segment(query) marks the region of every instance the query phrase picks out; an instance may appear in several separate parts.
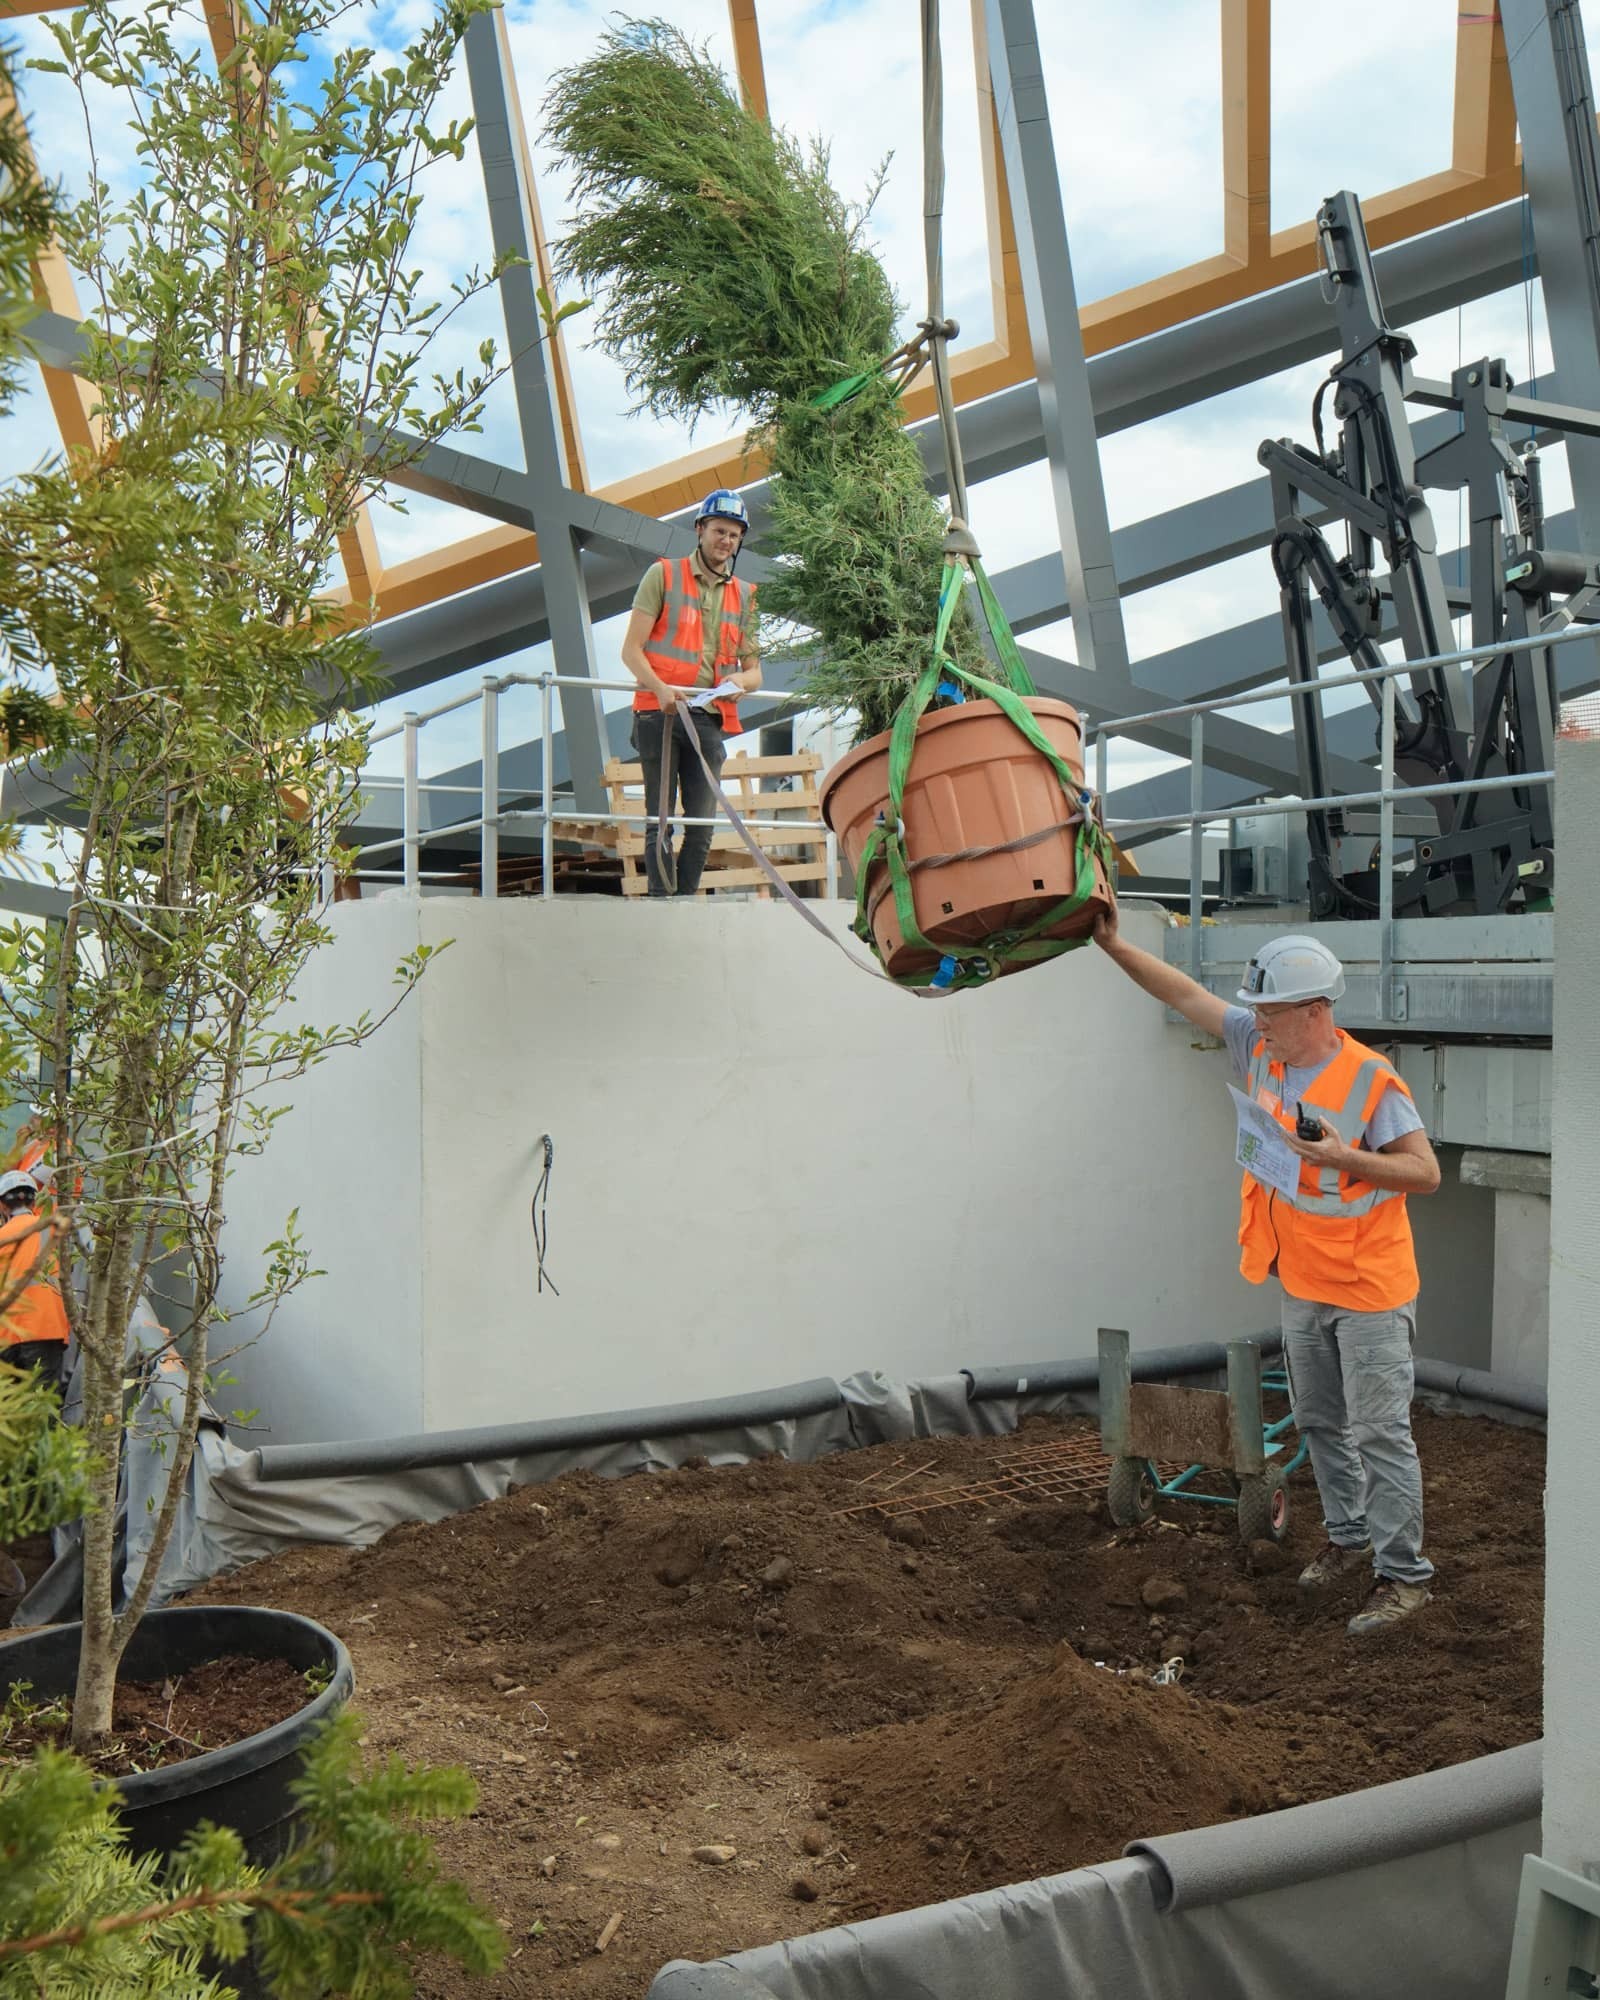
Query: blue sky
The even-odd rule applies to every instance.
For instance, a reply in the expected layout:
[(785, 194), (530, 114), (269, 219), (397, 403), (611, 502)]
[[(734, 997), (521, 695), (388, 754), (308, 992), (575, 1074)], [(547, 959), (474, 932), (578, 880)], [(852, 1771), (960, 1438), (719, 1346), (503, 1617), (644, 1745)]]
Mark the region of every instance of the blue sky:
[[(1085, 303), (1221, 248), (1218, 12), (1211, 0), (1122, 0), (1113, 15), (1087, 0), (1038, 7), (1079, 297)], [(1448, 164), (1456, 7), (1445, 0), (1407, 0), (1404, 37), (1395, 35), (1395, 0), (1344, 0), (1335, 17), (1300, 0), (1278, 0), (1274, 7), (1274, 227), (1303, 219), (1339, 185), (1370, 195)], [(909, 0), (761, 0), (762, 28), (772, 114), (792, 129), (830, 142), (837, 185), (857, 192), (886, 152), (895, 156), (874, 223), (879, 249), (912, 318), (921, 310), (921, 180), (916, 11)], [(1309, 433), (1309, 398), (1322, 371), (1315, 364), (1106, 440), (1102, 458), (1113, 524), (1135, 520), (1251, 476), (1262, 436)], [(973, 342), (990, 330), (968, 10), (946, 7), (947, 304)], [(1128, 601), (1126, 615), (1135, 659), (1275, 608), (1276, 592), (1264, 553)], [(602, 355), (584, 350), (578, 319), (575, 371), (591, 477), (600, 484), (667, 458), (689, 441), (679, 427), (628, 416), (618, 371)], [(606, 13), (576, 0), (506, 0), (527, 125), (536, 131), (547, 78), (591, 49)], [(466, 262), (488, 255), (477, 154), (432, 175), (417, 253), (442, 295)], [(974, 498), (974, 522), (992, 572), (1055, 545), (1047, 479), (1038, 466), (986, 484)], [(1426, 373), (1447, 374), (1460, 354), (1506, 353), (1519, 379), (1529, 370), (1524, 298), (1520, 289), (1414, 328)], [(80, 115), (58, 78), (25, 78), (25, 100), (70, 190), (88, 160)], [(406, 516), (381, 509), (377, 529), (388, 562), (474, 532), (482, 522), (457, 510), (413, 498)], [(53, 447), (54, 431), (38, 394), (0, 432), (0, 471), (15, 470)], [(732, 63), (724, 0), (656, 0), (646, 11), (664, 15)], [(358, 13), (350, 33), (398, 50), (424, 17), (423, 0), (402, 0)], [(470, 711), (426, 733), (424, 764), (433, 770), (476, 754), (476, 717)], [(499, 393), (474, 451), (522, 462), (510, 392)], [(494, 301), (463, 318), (440, 359), (466, 359), (483, 335), (501, 333)], [(537, 159), (546, 228), (559, 238), (567, 196), (555, 161)], [(102, 111), (97, 132), (101, 160), (118, 179), (133, 173), (131, 151)], [(1140, 775), (1159, 761), (1132, 750), (1113, 763), (1113, 778)], [(45, 46), (43, 23), (23, 20), (12, 30), (30, 52)], [(616, 672), (617, 622), (596, 635), (603, 665)], [(1549, 365), (1536, 287), (1533, 365)], [(1070, 653), (1069, 629), (1034, 635), (1043, 649)], [(1565, 502), (1564, 468), (1550, 455), (1551, 505)], [(1591, 41), (1600, 41), (1600, 0), (1583, 9)], [(456, 79), (450, 112), (467, 115), (464, 77)]]

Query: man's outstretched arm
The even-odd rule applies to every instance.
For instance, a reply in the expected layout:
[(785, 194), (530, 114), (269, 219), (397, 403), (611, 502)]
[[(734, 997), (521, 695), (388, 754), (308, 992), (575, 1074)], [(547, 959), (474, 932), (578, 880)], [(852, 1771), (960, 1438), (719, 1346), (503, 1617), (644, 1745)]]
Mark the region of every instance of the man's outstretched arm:
[(1122, 938), (1117, 913), (1115, 907), (1097, 917), (1093, 933), (1095, 943), (1140, 987), (1158, 1001), (1179, 1011), (1196, 1027), (1220, 1040), (1223, 1036), (1223, 1020), (1229, 1004), (1178, 969)]

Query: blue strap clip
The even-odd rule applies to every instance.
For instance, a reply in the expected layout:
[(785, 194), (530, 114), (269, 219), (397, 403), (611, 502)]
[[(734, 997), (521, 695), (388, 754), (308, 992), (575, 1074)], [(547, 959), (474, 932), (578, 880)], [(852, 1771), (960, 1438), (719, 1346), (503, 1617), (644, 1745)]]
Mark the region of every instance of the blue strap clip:
[(956, 957), (947, 954), (941, 958), (939, 965), (929, 983), (933, 989), (946, 990), (952, 986), (960, 970), (960, 962)]
[(936, 696), (955, 704), (964, 704), (967, 699), (964, 689), (953, 680), (946, 678), (940, 680), (935, 690)]

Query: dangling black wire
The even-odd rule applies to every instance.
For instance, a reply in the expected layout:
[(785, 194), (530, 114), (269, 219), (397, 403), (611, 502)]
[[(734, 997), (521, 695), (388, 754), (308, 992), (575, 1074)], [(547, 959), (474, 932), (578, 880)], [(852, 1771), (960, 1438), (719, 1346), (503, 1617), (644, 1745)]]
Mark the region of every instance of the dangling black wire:
[(560, 1297), (559, 1289), (547, 1275), (545, 1269), (548, 1240), (547, 1199), (553, 1164), (554, 1151), (551, 1136), (547, 1133), (540, 1138), (543, 1154), (543, 1169), (531, 1202), (531, 1220), (538, 1265), (537, 1289), (541, 1294), (547, 1286), (555, 1296)]

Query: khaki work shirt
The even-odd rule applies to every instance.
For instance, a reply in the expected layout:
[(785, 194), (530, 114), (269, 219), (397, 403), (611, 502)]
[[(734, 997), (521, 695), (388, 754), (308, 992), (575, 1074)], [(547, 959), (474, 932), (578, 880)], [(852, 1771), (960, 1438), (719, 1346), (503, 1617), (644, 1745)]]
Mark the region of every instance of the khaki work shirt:
[[(703, 637), (702, 665), (693, 686), (708, 687), (714, 684), (724, 595), (729, 579), (715, 574), (706, 566), (697, 547), (689, 559), (699, 586)], [(636, 590), (631, 609), (648, 613), (653, 625), (659, 617), (665, 600), (665, 576), (660, 562), (654, 562), (644, 574)], [(741, 668), (759, 659), (754, 586), (746, 588), (742, 614), (739, 654)]]

